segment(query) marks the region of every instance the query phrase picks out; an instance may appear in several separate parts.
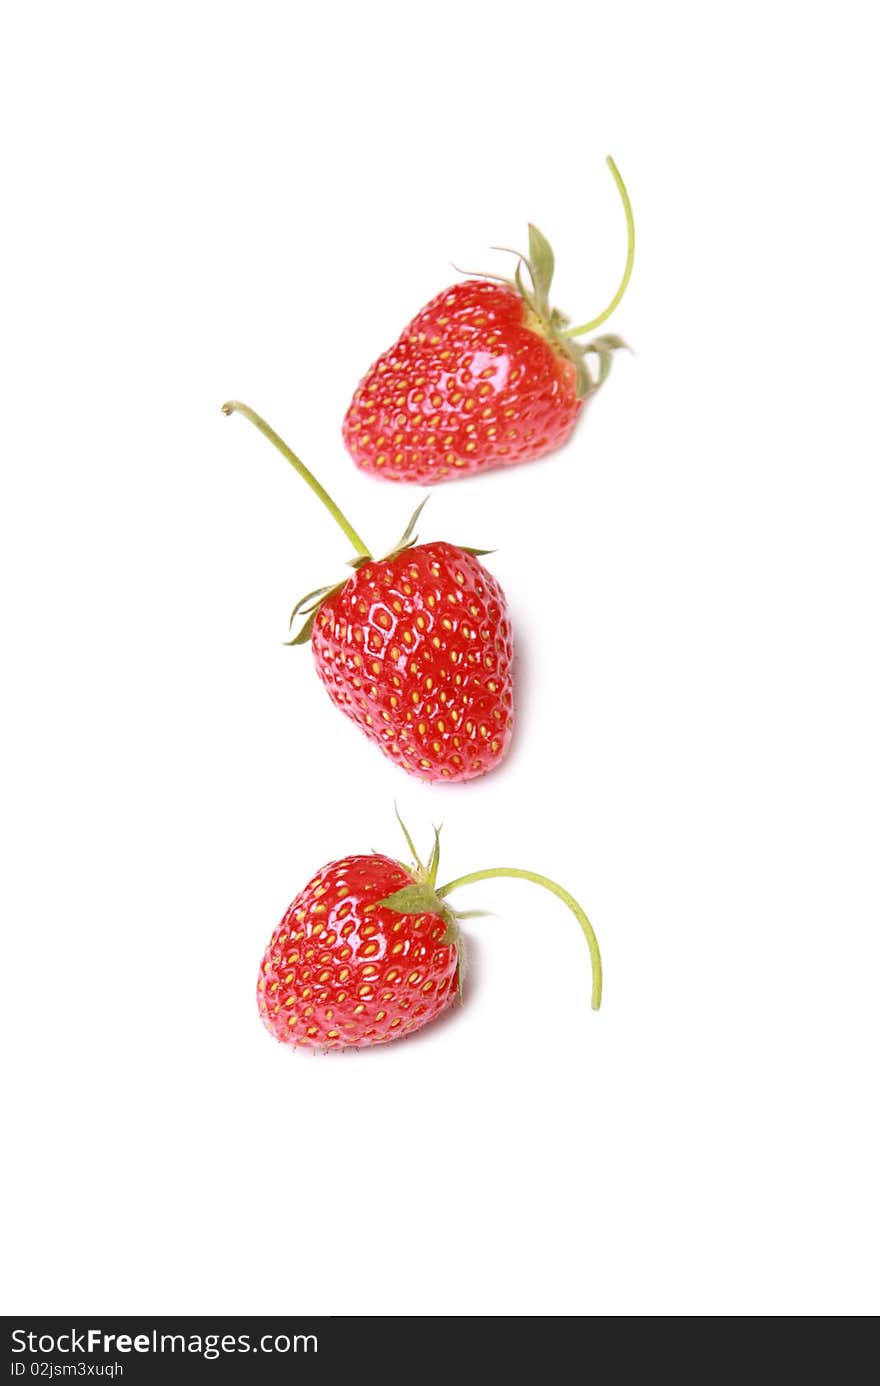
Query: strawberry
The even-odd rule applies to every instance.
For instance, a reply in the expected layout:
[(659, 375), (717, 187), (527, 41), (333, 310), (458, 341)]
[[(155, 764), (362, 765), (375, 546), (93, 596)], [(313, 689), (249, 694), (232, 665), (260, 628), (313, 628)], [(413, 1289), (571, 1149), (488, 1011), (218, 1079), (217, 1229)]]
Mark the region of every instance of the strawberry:
[(598, 944), (588, 917), (570, 894), (549, 878), (517, 868), (497, 868), (469, 874), (438, 890), (439, 838), (435, 829), (434, 845), (427, 867), (422, 864), (404, 827), (415, 862), (411, 869), (381, 854), (349, 856), (321, 868), (293, 901), (272, 937), (261, 964), (257, 989), (258, 1011), (267, 1028), (279, 1041), (306, 1048), (368, 1047), (410, 1034), (441, 1014), (461, 995), (464, 967), (460, 920), (468, 916), (454, 911), (445, 899), (454, 888), (492, 877), (509, 876), (532, 881), (555, 894), (573, 911), (587, 939), (593, 972), (592, 1007), (598, 1009), (601, 1001), (602, 973)]
[(223, 405), (224, 413), (241, 412), (270, 439), (324, 502), (356, 548), (355, 573), (343, 583), (314, 590), (294, 606), (291, 623), (300, 615), (306, 621), (290, 645), (310, 642), (318, 674), (334, 703), (395, 763), (422, 780), (453, 782), (469, 780), (499, 765), (509, 747), (513, 732), (512, 635), (505, 596), (495, 577), (478, 561), (483, 552), (442, 542), (417, 545), (413, 533), (420, 505), (397, 546), (384, 559), (374, 559), (356, 532), (301, 461), (258, 415), (237, 401)]
[(385, 753), (405, 769), (427, 780), (463, 781), (478, 776), (498, 764), (507, 751), (512, 734), (512, 639), (504, 595), (496, 580), (472, 553), (447, 543), (432, 543), (404, 549), (385, 561), (365, 563), (349, 581), (320, 604), (310, 638), (319, 675), (332, 699)]
[[(619, 337), (607, 334), (582, 344), (577, 339), (606, 320), (623, 297), (631, 272), (634, 254), (634, 227), (628, 195), (614, 161), (607, 159), (622, 198), (627, 221), (628, 249), (623, 279), (610, 305), (597, 317), (579, 327), (570, 327), (568, 317), (550, 306), (549, 295), (555, 264), (552, 248), (539, 230), (529, 226), (529, 256), (520, 255), (513, 281), (490, 275), (460, 283), (438, 294), (410, 323), (397, 342), (374, 363), (356, 390), (343, 423), (344, 445), (359, 468), (381, 478), (429, 485), (459, 476), (537, 459), (567, 442), (586, 401), (601, 387), (609, 372), (614, 351), (626, 345)], [(532, 285), (527, 290), (521, 273), (524, 266)], [(588, 365), (591, 356), (597, 360), (595, 376)]]
[(278, 1040), (300, 1046), (319, 1048), (374, 1045), (416, 1029), (442, 1012), (455, 995), (459, 953), (457, 943), (442, 916), (432, 913), (401, 915), (380, 903), (400, 889), (416, 884), (412, 876), (398, 863), (383, 855), (360, 855), (334, 861), (318, 872), (290, 905), (265, 952), (258, 983), (258, 1006), (265, 1025)]

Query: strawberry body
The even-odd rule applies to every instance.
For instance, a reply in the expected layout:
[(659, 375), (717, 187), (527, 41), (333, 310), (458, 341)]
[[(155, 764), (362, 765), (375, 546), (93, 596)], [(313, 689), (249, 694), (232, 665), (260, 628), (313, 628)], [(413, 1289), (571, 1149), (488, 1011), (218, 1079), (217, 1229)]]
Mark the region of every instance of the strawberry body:
[(418, 1029), (446, 1009), (457, 995), (458, 946), (446, 921), (435, 913), (402, 914), (377, 903), (415, 880), (399, 863), (383, 855), (350, 856), (323, 867), (293, 901), (273, 936), (261, 965), (257, 991), (259, 1012), (268, 1030), (280, 1041), (307, 1048), (364, 1047), (382, 1043)]
[(577, 370), (571, 357), (542, 332), (540, 320), (514, 287), (470, 279), (439, 294), (412, 321), (395, 344), (378, 359), (358, 386), (344, 421), (342, 438), (358, 468), (389, 480), (432, 484), (459, 476), (533, 460), (561, 446), (570, 435), (585, 401), (578, 397)]
[(512, 634), (502, 587), (473, 554), (443, 541), (410, 547), (385, 560), (367, 560), (346, 583), (319, 606), (310, 638), (317, 672), (334, 702), (385, 754), (410, 773), (428, 781), (464, 781), (485, 773), (500, 762), (509, 747), (513, 729)]

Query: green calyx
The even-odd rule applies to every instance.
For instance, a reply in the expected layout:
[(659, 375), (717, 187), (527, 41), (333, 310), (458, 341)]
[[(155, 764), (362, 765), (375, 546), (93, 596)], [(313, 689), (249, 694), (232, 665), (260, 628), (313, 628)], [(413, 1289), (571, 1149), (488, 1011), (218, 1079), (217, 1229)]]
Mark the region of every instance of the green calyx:
[[(338, 583), (313, 590), (298, 601), (292, 610), (289, 623), (290, 630), (298, 617), (303, 615), (306, 619), (294, 638), (284, 643), (289, 646), (296, 646), (306, 643), (310, 639), (316, 615), (323, 603), (339, 593), (349, 579), (347, 578)], [(415, 529), (420, 513), (430, 497), (426, 496), (421, 502), (411, 517), (403, 534), (398, 542), (385, 558), (390, 558), (411, 548), (417, 541)], [(347, 561), (349, 566), (357, 570), (373, 560), (372, 555), (365, 552)]]
[[(528, 326), (550, 342), (554, 349), (572, 363), (576, 372), (578, 398), (583, 400), (598, 391), (610, 373), (614, 351), (628, 348), (622, 337), (605, 333), (586, 342), (576, 340), (608, 319), (623, 297), (631, 277), (635, 248), (634, 220), (629, 196), (614, 160), (609, 156), (607, 160), (623, 204), (627, 230), (627, 255), (623, 275), (614, 297), (602, 312), (585, 324), (573, 328), (567, 316), (551, 305), (549, 296), (555, 269), (555, 257), (549, 241), (536, 226), (530, 224), (528, 255), (503, 247), (493, 247), (516, 256), (517, 264), (512, 280), (496, 275), (481, 276), (504, 284), (518, 293), (526, 306)], [(528, 274), (529, 286), (524, 282), (524, 271)]]
[(395, 813), (413, 860), (409, 868), (405, 867), (414, 877), (414, 883), (399, 890), (379, 903), (400, 913), (411, 914), (431, 913), (439, 915), (447, 924), (448, 937), (444, 936), (443, 943), (458, 942), (458, 933), (455, 912), (439, 898), (436, 887), (440, 850), (440, 828), (434, 827), (434, 837), (427, 865), (423, 862), (416, 849), (412, 838), (395, 803)]
[(445, 897), (461, 886), (487, 879), (505, 877), (526, 880), (538, 885), (560, 899), (577, 919), (588, 945), (592, 971), (591, 1006), (596, 1011), (601, 1005), (603, 981), (601, 957), (596, 936), (588, 917), (573, 896), (561, 886), (547, 877), (524, 869), (508, 867), (490, 868), (460, 877), (440, 888), (436, 884), (439, 862), (439, 828), (434, 828), (434, 841), (427, 865), (423, 864), (416, 851), (412, 839), (395, 805), (395, 811), (414, 861), (409, 869), (415, 881), (378, 902), (382, 906), (404, 915), (434, 914), (442, 918), (447, 928), (442, 940), (445, 944), (455, 943), (458, 949), (458, 990), (461, 997), (464, 977), (465, 961), (464, 943), (461, 935), (460, 920), (485, 913), (481, 911), (454, 911)]
[[(273, 445), (307, 484), (346, 535), (355, 550), (355, 556), (347, 562), (356, 570), (373, 561), (373, 556), (362, 539), (327, 492), (301, 460), (265, 420), (250, 407), (238, 401), (228, 401), (220, 407), (227, 417), (237, 412), (248, 419)], [(314, 589), (299, 600), (291, 613), (289, 624), (290, 631), (298, 617), (306, 617), (295, 637), (284, 643), (291, 646), (304, 644), (310, 639), (315, 618), (322, 604), (343, 589), (348, 578), (337, 583)], [(400, 539), (381, 561), (386, 561), (413, 547), (418, 541), (415, 528), (421, 512), (430, 497), (426, 496), (417, 507)], [(456, 546), (476, 556), (483, 556), (493, 551), (463, 546)]]
[(455, 945), (458, 952), (458, 962), (456, 978), (459, 999), (462, 995), (465, 970), (465, 952), (459, 924), (459, 916), (440, 896), (436, 888), (440, 849), (439, 828), (434, 827), (434, 838), (427, 865), (423, 863), (415, 847), (411, 836), (395, 804), (395, 813), (413, 859), (410, 865), (400, 865), (414, 877), (413, 883), (402, 888), (379, 902), (381, 906), (405, 915), (432, 914), (441, 917), (446, 927), (440, 943), (447, 945)]
[[(307, 643), (311, 636), (315, 618), (321, 606), (340, 592), (350, 579), (346, 578), (334, 585), (329, 585), (312, 591), (298, 601), (291, 612), (289, 629), (293, 628), (294, 623), (298, 617), (305, 617), (305, 621), (293, 639), (283, 642), (290, 647)], [(392, 559), (414, 547), (419, 540), (415, 528), (420, 515), (430, 496), (425, 496), (412, 515), (402, 536), (387, 554), (379, 560), (383, 562)], [(349, 566), (357, 570), (373, 561), (372, 555), (366, 554), (348, 560)], [(456, 546), (476, 556), (483, 556), (493, 551), (462, 546)]]

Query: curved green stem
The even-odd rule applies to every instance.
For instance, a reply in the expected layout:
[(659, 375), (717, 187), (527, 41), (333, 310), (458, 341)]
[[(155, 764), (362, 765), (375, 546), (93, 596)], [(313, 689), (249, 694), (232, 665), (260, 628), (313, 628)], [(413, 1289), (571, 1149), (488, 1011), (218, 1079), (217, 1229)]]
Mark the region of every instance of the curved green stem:
[(607, 156), (607, 163), (615, 180), (622, 201), (626, 219), (627, 235), (627, 256), (623, 276), (614, 297), (602, 313), (590, 321), (580, 326), (565, 329), (558, 335), (566, 337), (574, 337), (590, 332), (607, 320), (623, 298), (631, 276), (634, 261), (635, 245), (635, 232), (632, 208), (627, 190), (612, 156)]
[(351, 542), (357, 554), (365, 558), (373, 557), (368, 548), (327, 492), (305, 465), (263, 418), (248, 406), (238, 401), (228, 401), (222, 405), (222, 412), (228, 416), (235, 412), (242, 414), (268, 439), (297, 472), (321, 501)]
[(459, 887), (491, 878), (510, 877), (528, 880), (545, 888), (564, 902), (576, 917), (585, 936), (590, 954), (592, 970), (592, 1008), (597, 1011), (601, 1005), (602, 987), (602, 969), (601, 958), (597, 939), (589, 919), (574, 897), (561, 886), (544, 876), (530, 871), (517, 868), (492, 868), (460, 877), (435, 892), (441, 899)]

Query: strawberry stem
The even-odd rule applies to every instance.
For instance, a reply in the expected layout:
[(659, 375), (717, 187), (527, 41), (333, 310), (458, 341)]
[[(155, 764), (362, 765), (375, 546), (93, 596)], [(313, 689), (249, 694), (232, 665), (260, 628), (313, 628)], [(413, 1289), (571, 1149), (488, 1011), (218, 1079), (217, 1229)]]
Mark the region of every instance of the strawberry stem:
[(222, 405), (222, 412), (228, 416), (236, 412), (241, 414), (251, 422), (273, 445), (298, 473), (329, 512), (350, 541), (359, 556), (369, 559), (372, 555), (356, 531), (323, 487), (305, 465), (262, 417), (248, 406), (238, 401), (228, 401)]
[(592, 970), (592, 986), (591, 1005), (594, 1010), (599, 1010), (602, 993), (602, 967), (598, 941), (588, 917), (575, 899), (562, 887), (545, 876), (518, 868), (492, 868), (460, 877), (435, 892), (442, 899), (461, 886), (478, 882), (489, 878), (506, 877), (525, 879), (543, 887), (563, 901), (576, 917), (585, 936), (590, 954)]
[(617, 167), (612, 157), (607, 155), (607, 163), (616, 183), (623, 205), (626, 220), (627, 234), (627, 254), (623, 276), (617, 291), (609, 304), (601, 314), (583, 325), (562, 330), (559, 335), (563, 337), (575, 337), (591, 331), (608, 319), (623, 298), (632, 273), (635, 249), (635, 232), (632, 208), (627, 190)]

